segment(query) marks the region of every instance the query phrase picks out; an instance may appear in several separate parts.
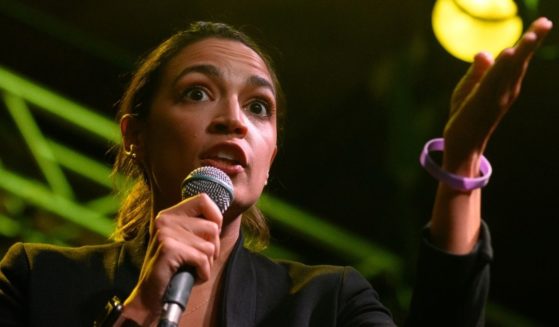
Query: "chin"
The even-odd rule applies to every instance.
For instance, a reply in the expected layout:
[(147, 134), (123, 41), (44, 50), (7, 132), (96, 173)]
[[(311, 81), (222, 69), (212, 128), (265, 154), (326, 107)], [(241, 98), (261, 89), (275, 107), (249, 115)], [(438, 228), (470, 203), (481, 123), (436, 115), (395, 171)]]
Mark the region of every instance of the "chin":
[(260, 193), (258, 193), (258, 196), (253, 195), (249, 195), (236, 192), (233, 202), (227, 211), (226, 210), (226, 215), (231, 216), (237, 216), (243, 213), (251, 207), (256, 204), (259, 198)]

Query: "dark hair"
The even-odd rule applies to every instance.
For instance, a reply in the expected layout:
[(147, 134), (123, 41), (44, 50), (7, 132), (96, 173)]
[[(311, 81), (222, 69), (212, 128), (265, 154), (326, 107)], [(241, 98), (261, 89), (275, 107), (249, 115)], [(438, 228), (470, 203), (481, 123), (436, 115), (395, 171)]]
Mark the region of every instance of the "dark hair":
[[(256, 43), (245, 34), (226, 24), (209, 22), (195, 22), (186, 30), (178, 32), (163, 42), (146, 56), (140, 63), (120, 101), (118, 109), (117, 121), (129, 114), (140, 120), (147, 119), (154, 94), (158, 88), (162, 72), (167, 63), (172, 59), (185, 47), (196, 42), (209, 38), (217, 38), (238, 41), (249, 47), (259, 55), (266, 64), (276, 91), (276, 97), (278, 117), (278, 124), (281, 128), (281, 121), (285, 103), (283, 93), (277, 77), (273, 69), (271, 59), (258, 47)], [(128, 240), (147, 233), (151, 212), (151, 193), (145, 173), (140, 165), (127, 155), (123, 146), (116, 146), (116, 158), (113, 168), (113, 176), (123, 173), (133, 184), (124, 198), (117, 216), (117, 226), (111, 238), (117, 240)], [(269, 230), (263, 215), (257, 207), (253, 206), (242, 215), (242, 226), (245, 237), (245, 245), (254, 250), (264, 249), (269, 239)]]

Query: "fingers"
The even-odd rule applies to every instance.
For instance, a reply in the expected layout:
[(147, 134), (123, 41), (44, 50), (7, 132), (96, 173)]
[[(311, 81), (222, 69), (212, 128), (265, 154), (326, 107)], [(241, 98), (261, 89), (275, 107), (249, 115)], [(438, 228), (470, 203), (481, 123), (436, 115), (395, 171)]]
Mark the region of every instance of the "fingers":
[(522, 61), (531, 57), (535, 51), (541, 44), (553, 26), (553, 23), (545, 17), (541, 17), (534, 21), (527, 30), (517, 42), (511, 51), (504, 50), (503, 56), (511, 55), (515, 57), (517, 60)]
[(220, 235), (222, 224), (222, 215), (216, 204), (204, 193), (199, 195), (189, 198), (170, 208), (161, 211), (155, 219), (152, 240), (157, 248), (157, 255), (162, 257), (160, 264), (166, 265), (170, 271), (174, 272), (181, 267), (187, 265), (194, 267), (200, 280), (204, 281), (209, 278), (213, 262), (218, 258), (220, 251)]
[(445, 128), (445, 138), (450, 149), (453, 144), (455, 149), (444, 153), (454, 152), (452, 161), (459, 162), (465, 158), (470, 158), (472, 153), (482, 153), (493, 132), (510, 107), (519, 95), (522, 82), (534, 53), (538, 48), (552, 27), (552, 23), (545, 18), (540, 18), (531, 25), (514, 47), (503, 50), (493, 62), (490, 55), (482, 53), (478, 54), (468, 72), (458, 85), (452, 99), (451, 117)]
[(504, 56), (509, 55), (511, 56), (510, 61), (514, 68), (516, 82), (512, 86), (513, 94), (515, 98), (520, 91), (521, 84), (527, 70), (532, 57), (541, 44), (545, 37), (549, 32), (552, 26), (552, 22), (542, 17), (534, 22), (512, 50), (504, 53)]
[(204, 220), (211, 221), (218, 225), (218, 226), (221, 231), (223, 217), (219, 208), (211, 198), (206, 193), (201, 193), (197, 195), (186, 199), (171, 207), (160, 212), (159, 216), (166, 214), (193, 217), (203, 218)]
[(537, 38), (539, 41), (543, 40), (552, 28), (553, 24), (550, 20), (545, 17), (540, 17), (533, 22), (525, 34), (530, 33), (535, 33)]
[[(216, 259), (219, 256), (220, 242), (219, 238), (220, 232), (218, 225), (212, 222), (200, 218), (184, 217), (162, 216), (153, 223), (156, 225), (155, 231), (159, 233), (159, 237), (171, 238), (180, 242), (190, 245), (195, 248), (202, 250), (210, 255), (212, 259)], [(204, 250), (211, 246), (211, 251), (206, 251)], [(163, 240), (159, 239), (160, 243)]]
[(506, 49), (498, 55), (493, 66), (488, 72), (481, 83), (483, 84), (480, 95), (487, 96), (487, 100), (492, 101), (496, 101), (498, 110), (505, 110), (509, 108), (516, 99), (520, 92), (521, 85), (532, 57), (552, 27), (552, 22), (543, 17), (534, 22), (519, 40), (513, 48)]
[[(196, 271), (196, 276), (198, 280), (205, 281), (209, 279), (212, 266), (214, 262), (214, 255), (217, 250), (214, 244), (200, 238), (195, 235), (191, 235), (186, 241), (169, 234), (169, 230), (164, 229), (158, 232), (155, 236), (158, 246), (158, 255), (165, 263), (161, 262), (158, 264), (168, 264), (170, 273), (175, 273), (180, 267), (187, 266), (194, 267)], [(170, 280), (170, 275), (167, 280)]]
[[(514, 57), (516, 62), (521, 62), (531, 58), (531, 57), (542, 41), (551, 29), (553, 24), (546, 17), (541, 17), (532, 23), (530, 27), (518, 41), (514, 48), (505, 50), (496, 58), (501, 61), (503, 57)], [(490, 53), (480, 52), (474, 57), (474, 61), (469, 70), (459, 84), (460, 94), (469, 94), (485, 73), (493, 64), (493, 60)]]
[[(552, 23), (546, 17), (541, 17), (532, 23), (530, 27), (518, 41), (514, 48), (504, 50), (497, 58), (498, 61), (503, 61), (507, 57), (511, 57), (516, 63), (523, 62), (530, 59), (533, 54), (552, 27)], [(474, 60), (468, 71), (459, 84), (457, 89), (459, 97), (457, 101), (463, 100), (479, 82), (485, 73), (493, 64), (493, 60), (490, 53), (480, 52), (474, 58)]]
[(452, 95), (451, 104), (451, 115), (455, 113), (460, 107), (460, 106), (464, 101), (472, 92), (479, 83), (486, 72), (493, 64), (493, 59), (490, 53), (482, 52), (476, 55), (472, 64), (466, 73), (459, 82)]
[(547, 18), (543, 17), (535, 21), (534, 21), (528, 29), (518, 41), (514, 48), (513, 54), (516, 62), (520, 62), (528, 60), (531, 58), (536, 50), (541, 44), (551, 29), (552, 27), (552, 22), (547, 19)]

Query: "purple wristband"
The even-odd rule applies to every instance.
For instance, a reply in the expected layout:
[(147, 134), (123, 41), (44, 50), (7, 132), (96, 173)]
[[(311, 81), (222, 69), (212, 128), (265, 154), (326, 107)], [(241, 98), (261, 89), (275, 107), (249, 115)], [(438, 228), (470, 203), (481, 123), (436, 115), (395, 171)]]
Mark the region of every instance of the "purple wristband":
[(436, 179), (446, 184), (452, 188), (463, 191), (468, 191), (486, 186), (492, 173), (492, 168), (488, 160), (482, 155), (480, 163), (480, 169), (482, 176), (474, 178), (468, 178), (453, 174), (445, 171), (429, 156), (429, 152), (434, 151), (444, 151), (444, 138), (437, 138), (431, 140), (426, 143), (420, 155), (419, 162), (428, 172), (431, 175)]

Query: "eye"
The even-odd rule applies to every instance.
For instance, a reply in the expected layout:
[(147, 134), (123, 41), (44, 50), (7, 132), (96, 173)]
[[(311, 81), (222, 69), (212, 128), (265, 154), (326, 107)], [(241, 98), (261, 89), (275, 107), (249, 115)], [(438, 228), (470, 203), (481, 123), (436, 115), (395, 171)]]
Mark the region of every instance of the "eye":
[(207, 101), (210, 99), (208, 94), (206, 90), (201, 87), (197, 86), (193, 87), (192, 87), (185, 90), (182, 95), (182, 99), (186, 101), (196, 102)]
[(271, 116), (272, 113), (271, 106), (269, 103), (263, 100), (256, 100), (249, 103), (247, 110), (254, 115), (258, 117), (262, 117), (262, 118)]

